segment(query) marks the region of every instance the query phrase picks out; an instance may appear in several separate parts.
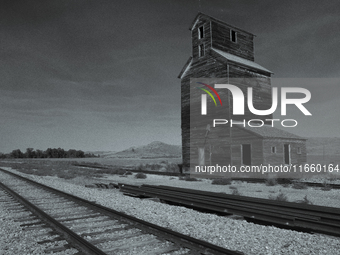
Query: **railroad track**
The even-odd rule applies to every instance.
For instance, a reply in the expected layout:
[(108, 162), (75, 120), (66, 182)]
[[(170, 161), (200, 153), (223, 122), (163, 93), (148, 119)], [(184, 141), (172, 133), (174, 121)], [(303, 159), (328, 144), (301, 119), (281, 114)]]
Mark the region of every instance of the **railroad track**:
[[(24, 226), (37, 227), (43, 226), (53, 230), (54, 237), (44, 238), (44, 243), (53, 242), (57, 240), (65, 240), (66, 243), (52, 252), (62, 252), (68, 249), (76, 249), (75, 254), (160, 254), (244, 254), (241, 252), (229, 250), (170, 230), (105, 207), (61, 191), (52, 188), (25, 178), (0, 168), (0, 176), (1, 188), (5, 190), (3, 194), (10, 194), (18, 207), (22, 210), (29, 210), (33, 212), (34, 217), (21, 219), (27, 222)], [(1, 200), (6, 200), (1, 196)]]
[(336, 236), (340, 236), (340, 209), (328, 207), (288, 202), (283, 202), (264, 199), (232, 195), (181, 188), (166, 186), (143, 185), (139, 186), (130, 185), (119, 183), (120, 191), (128, 195), (143, 197), (150, 197), (157, 198), (161, 200), (186, 206), (197, 209), (204, 210), (221, 214), (231, 214), (240, 215), (248, 220), (288, 228), (311, 232), (317, 232)]

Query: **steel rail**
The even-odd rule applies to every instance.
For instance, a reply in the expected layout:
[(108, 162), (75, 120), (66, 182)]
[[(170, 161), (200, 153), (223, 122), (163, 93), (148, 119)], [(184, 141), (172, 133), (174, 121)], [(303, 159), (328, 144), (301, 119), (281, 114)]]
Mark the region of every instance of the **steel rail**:
[(6, 173), (28, 182), (32, 184), (61, 195), (79, 203), (83, 204), (96, 210), (102, 212), (107, 215), (115, 215), (123, 220), (126, 220), (143, 227), (153, 232), (158, 236), (162, 236), (166, 239), (171, 241), (175, 243), (179, 243), (183, 246), (193, 250), (200, 250), (200, 254), (243, 255), (243, 252), (231, 250), (212, 244), (208, 242), (191, 237), (174, 231), (154, 224), (137, 218), (115, 210), (86, 200), (76, 196), (53, 188), (26, 178), (17, 174), (11, 172), (0, 168), (0, 170)]
[(55, 230), (69, 242), (77, 249), (87, 255), (105, 255), (105, 253), (84, 239), (68, 228), (63, 225), (59, 222), (34, 205), (14, 191), (5, 185), (0, 181), (0, 187), (8, 193), (20, 203), (22, 204), (34, 214), (37, 216), (48, 225), (52, 227)]
[(188, 189), (163, 186), (143, 185), (139, 186), (119, 184), (123, 193), (134, 194), (143, 197), (156, 197), (163, 200), (188, 206), (220, 213), (241, 215), (250, 219), (260, 220), (264, 222), (278, 224), (285, 227), (296, 228), (301, 228), (331, 235), (340, 236), (340, 209), (328, 207), (311, 205), (307, 205), (289, 202), (272, 201), (272, 200), (239, 196), (194, 190)]

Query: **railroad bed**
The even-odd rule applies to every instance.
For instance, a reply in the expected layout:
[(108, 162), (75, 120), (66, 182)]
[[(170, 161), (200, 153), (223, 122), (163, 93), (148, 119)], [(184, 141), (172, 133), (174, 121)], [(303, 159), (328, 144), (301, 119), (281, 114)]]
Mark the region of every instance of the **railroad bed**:
[(14, 210), (25, 212), (29, 210), (34, 214), (25, 215), (16, 220), (23, 221), (22, 228), (44, 228), (48, 230), (41, 233), (41, 244), (58, 242), (58, 246), (45, 250), (45, 252), (60, 252), (64, 254), (183, 254), (243, 254), (242, 252), (232, 251), (158, 226), (80, 198), (46, 186), (1, 169), (0, 178), (2, 183), (1, 202), (7, 204)]
[(306, 231), (310, 231), (332, 235), (336, 236), (340, 236), (340, 209), (329, 207), (278, 201), (256, 198), (232, 195), (174, 187), (159, 185), (160, 186), (150, 185), (142, 185), (138, 186), (119, 183), (120, 191), (125, 194), (144, 198), (148, 197), (157, 198), (164, 201), (178, 204), (198, 209), (221, 214), (233, 214), (240, 215), (251, 221), (265, 223), (270, 225), (274, 224), (281, 227)]

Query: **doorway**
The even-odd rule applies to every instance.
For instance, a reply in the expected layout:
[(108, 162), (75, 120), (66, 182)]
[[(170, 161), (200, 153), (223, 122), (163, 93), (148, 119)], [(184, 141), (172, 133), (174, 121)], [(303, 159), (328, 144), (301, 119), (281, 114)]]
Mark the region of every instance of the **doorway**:
[(291, 164), (290, 149), (290, 144), (284, 144), (284, 163), (288, 165)]

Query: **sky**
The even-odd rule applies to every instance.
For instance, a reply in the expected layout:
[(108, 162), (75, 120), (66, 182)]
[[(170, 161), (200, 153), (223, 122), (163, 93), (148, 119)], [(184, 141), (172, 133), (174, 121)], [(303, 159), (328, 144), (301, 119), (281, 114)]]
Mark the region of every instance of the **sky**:
[[(340, 47), (339, 19), (340, 2), (336, 0), (320, 1), (314, 0), (288, 1), (264, 0), (123, 0), (57, 0), (3, 0), (0, 6), (0, 152), (6, 153), (16, 149), (25, 150), (29, 147), (44, 150), (48, 148), (80, 149), (86, 151), (110, 150), (116, 151), (157, 141), (181, 145), (180, 100), (180, 81), (177, 77), (191, 53), (191, 34), (188, 28), (199, 11), (255, 34), (255, 61), (273, 72), (272, 86), (285, 86), (304, 87), (310, 90), (312, 98), (305, 106), (314, 115), (305, 117), (298, 110), (290, 109), (286, 118), (297, 118), (300, 125), (289, 132), (304, 136), (340, 137), (340, 131)], [(274, 116), (282, 117), (278, 111)]]

